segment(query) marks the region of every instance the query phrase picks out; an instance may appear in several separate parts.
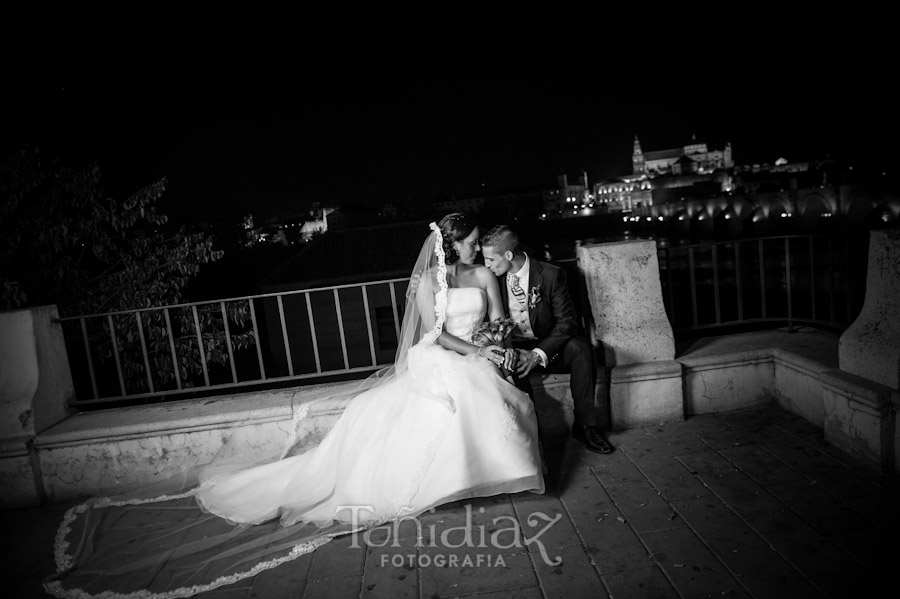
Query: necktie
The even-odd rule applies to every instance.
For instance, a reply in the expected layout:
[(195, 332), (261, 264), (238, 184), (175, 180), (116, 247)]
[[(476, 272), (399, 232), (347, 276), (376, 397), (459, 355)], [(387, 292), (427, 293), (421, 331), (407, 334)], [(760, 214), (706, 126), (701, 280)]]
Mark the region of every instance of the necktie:
[(519, 282), (519, 276), (510, 274), (508, 277), (508, 283), (511, 291), (518, 301), (521, 307), (524, 307), (525, 305), (526, 298), (524, 290), (520, 287)]

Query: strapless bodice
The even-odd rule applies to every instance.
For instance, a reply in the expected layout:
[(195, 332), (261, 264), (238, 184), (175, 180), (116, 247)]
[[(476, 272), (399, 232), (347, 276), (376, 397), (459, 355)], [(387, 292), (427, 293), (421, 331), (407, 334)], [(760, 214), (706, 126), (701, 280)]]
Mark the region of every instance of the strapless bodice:
[(487, 306), (486, 294), (483, 289), (475, 287), (465, 287), (463, 288), (452, 288), (448, 289), (445, 325), (446, 331), (460, 339), (468, 341), (477, 326), (483, 321)]

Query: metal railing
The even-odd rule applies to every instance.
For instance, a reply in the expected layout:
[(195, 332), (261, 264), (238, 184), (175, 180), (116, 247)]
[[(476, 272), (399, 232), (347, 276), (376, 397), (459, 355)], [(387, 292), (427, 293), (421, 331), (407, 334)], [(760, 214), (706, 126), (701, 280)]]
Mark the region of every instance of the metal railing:
[[(407, 277), (383, 281), (265, 294), (128, 311), (61, 318), (77, 396), (72, 405), (83, 409), (164, 400), (176, 395), (195, 396), (200, 392), (224, 392), (253, 385), (275, 386), (285, 382), (358, 375), (391, 364), (399, 336)], [(758, 323), (807, 323), (841, 330), (851, 323), (860, 310), (865, 290), (866, 239), (816, 236), (786, 236), (658, 248), (663, 300), (675, 333)], [(576, 260), (557, 261), (568, 271), (577, 310), (589, 321), (590, 306)]]
[(675, 333), (758, 323), (786, 323), (790, 329), (799, 322), (839, 330), (846, 328), (860, 312), (864, 296), (868, 245), (865, 237), (835, 237), (815, 235), (790, 235), (660, 248), (658, 254), (663, 295), (668, 317)]
[(392, 364), (400, 331), (404, 298), (408, 277), (368, 283), (335, 286), (124, 311), (61, 318), (76, 394), (73, 406), (120, 405), (127, 399), (129, 403), (212, 389), (224, 390), (255, 385), (366, 372)]

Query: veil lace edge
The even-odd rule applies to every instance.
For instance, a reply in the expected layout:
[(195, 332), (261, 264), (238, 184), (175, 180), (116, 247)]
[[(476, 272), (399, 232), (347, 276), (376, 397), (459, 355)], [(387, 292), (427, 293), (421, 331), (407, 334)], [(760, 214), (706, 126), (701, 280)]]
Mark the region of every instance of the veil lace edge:
[(428, 225), (435, 235), (435, 245), (434, 249), (437, 259), (437, 275), (439, 287), (439, 291), (435, 294), (435, 304), (434, 309), (436, 320), (434, 327), (424, 338), (429, 343), (434, 343), (442, 331), (445, 321), (445, 316), (447, 300), (447, 292), (448, 288), (447, 277), (446, 257), (443, 246), (443, 238), (439, 227), (434, 221)]

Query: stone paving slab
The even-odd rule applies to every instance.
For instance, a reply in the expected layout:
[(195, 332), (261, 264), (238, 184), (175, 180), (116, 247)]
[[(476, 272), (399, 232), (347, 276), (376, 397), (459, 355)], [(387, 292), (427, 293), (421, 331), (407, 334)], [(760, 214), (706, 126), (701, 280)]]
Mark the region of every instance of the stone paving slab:
[(616, 599), (678, 599), (679, 595), (675, 591), (670, 580), (659, 567), (635, 567), (624, 571), (603, 575), (601, 578), (610, 596)]
[(727, 556), (760, 546), (768, 546), (768, 541), (732, 510), (711, 496), (706, 496), (693, 499), (685, 499), (672, 502), (673, 508), (686, 523), (689, 528), (713, 551), (720, 556)]
[(588, 555), (580, 545), (572, 545), (564, 548), (552, 556), (562, 562), (558, 565), (547, 564), (543, 559), (538, 558), (534, 560), (534, 566), (537, 572), (541, 591), (546, 599), (570, 599), (574, 597), (588, 597), (603, 599), (609, 597), (608, 592), (595, 570), (596, 564), (592, 556)]
[(734, 596), (743, 593), (742, 583), (730, 573), (727, 566), (714, 554), (707, 547), (699, 537), (685, 527), (681, 529), (648, 533), (641, 536), (650, 549), (653, 558), (682, 597), (721, 596)]
[[(435, 599), (461, 596), (480, 599), (607, 598), (733, 598), (874, 597), (879, 584), (893, 584), (900, 536), (900, 483), (897, 476), (877, 473), (825, 443), (821, 431), (800, 418), (775, 406), (690, 417), (684, 421), (610, 433), (609, 438), (618, 451), (610, 455), (593, 454), (571, 439), (545, 439), (545, 451), (550, 468), (545, 495), (523, 493), (452, 503), (404, 524), (396, 531), (375, 531), (368, 545), (339, 538), (312, 553), (238, 584), (199, 595), (206, 599), (241, 599), (384, 598)], [(53, 570), (52, 541), (65, 510), (76, 503), (69, 503), (0, 513), (0, 532), (13, 549), (3, 566), (6, 595), (18, 598), (46, 597), (39, 582)], [(149, 512), (134, 512), (122, 517), (122, 535), (151, 522)], [(466, 544), (466, 528), (472, 528), (473, 543)]]
[(663, 499), (668, 502), (684, 499), (704, 496), (711, 493), (710, 489), (701, 483), (697, 477), (692, 474), (688, 468), (678, 466), (682, 464), (669, 457), (662, 458), (650, 458), (641, 460), (640, 471), (657, 491)]

